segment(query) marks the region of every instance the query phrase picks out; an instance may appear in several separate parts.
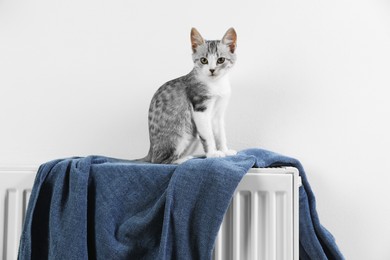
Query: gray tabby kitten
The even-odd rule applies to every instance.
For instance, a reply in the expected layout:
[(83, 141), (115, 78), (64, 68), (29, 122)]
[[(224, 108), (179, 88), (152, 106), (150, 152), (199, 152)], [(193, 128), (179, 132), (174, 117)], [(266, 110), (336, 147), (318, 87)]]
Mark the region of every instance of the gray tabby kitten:
[(161, 86), (154, 95), (151, 101), (148, 118), (149, 126), (150, 148), (147, 156), (142, 160), (154, 163), (181, 163), (191, 158), (200, 141), (207, 157), (222, 157), (236, 154), (235, 150), (228, 150), (224, 126), (224, 115), (231, 92), (228, 73), (236, 61), (235, 49), (237, 36), (235, 31), (232, 27), (227, 31), (221, 40), (205, 40), (196, 29), (192, 27), (191, 34), (194, 68), (189, 74), (170, 81)]

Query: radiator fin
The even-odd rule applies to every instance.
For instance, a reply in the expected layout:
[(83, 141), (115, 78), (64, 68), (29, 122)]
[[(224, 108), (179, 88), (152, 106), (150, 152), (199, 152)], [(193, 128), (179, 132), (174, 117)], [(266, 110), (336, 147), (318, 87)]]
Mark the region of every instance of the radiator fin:
[(286, 193), (284, 192), (276, 192), (276, 214), (275, 212), (276, 219), (276, 223), (277, 223), (275, 232), (277, 241), (276, 242), (276, 259), (286, 259), (287, 246), (286, 239), (287, 238), (286, 213), (287, 209), (286, 204)]
[(258, 226), (258, 233), (257, 231), (259, 238), (258, 246), (254, 246), (259, 249), (258, 250), (260, 258), (261, 259), (268, 259), (268, 249), (267, 251), (268, 245), (267, 234), (268, 232), (267, 227), (268, 219), (267, 210), (263, 210), (268, 208), (269, 203), (268, 202), (268, 193), (263, 191), (260, 191), (255, 194), (258, 194), (258, 202), (255, 206), (257, 209), (259, 213), (258, 222), (257, 220)]
[(15, 259), (17, 258), (16, 254), (18, 246), (19, 234), (19, 226), (18, 219), (19, 215), (18, 206), (18, 197), (19, 195), (17, 190), (13, 189), (8, 189), (6, 192), (5, 216), (4, 225), (4, 238), (6, 242), (4, 246), (4, 250), (3, 254), (5, 259)]

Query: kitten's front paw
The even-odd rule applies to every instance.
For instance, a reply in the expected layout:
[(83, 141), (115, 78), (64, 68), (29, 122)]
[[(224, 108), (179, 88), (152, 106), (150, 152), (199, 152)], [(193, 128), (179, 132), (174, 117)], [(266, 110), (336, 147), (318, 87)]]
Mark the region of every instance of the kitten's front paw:
[(237, 151), (229, 149), (227, 150), (223, 150), (223, 153), (227, 156), (233, 156), (237, 154)]
[(208, 158), (212, 158), (225, 157), (225, 153), (221, 151), (217, 150), (216, 151), (212, 151), (207, 153), (206, 156)]

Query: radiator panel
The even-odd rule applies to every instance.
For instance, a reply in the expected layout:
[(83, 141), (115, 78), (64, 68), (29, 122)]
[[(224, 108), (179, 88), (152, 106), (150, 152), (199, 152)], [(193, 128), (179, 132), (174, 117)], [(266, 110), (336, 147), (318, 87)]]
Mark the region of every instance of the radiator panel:
[(243, 179), (237, 188), (234, 195), (230, 206), (225, 216), (216, 241), (213, 256), (214, 260), (298, 260), (298, 192), (299, 178), (297, 170), (293, 168), (288, 167), (284, 168), (264, 169), (252, 169)]

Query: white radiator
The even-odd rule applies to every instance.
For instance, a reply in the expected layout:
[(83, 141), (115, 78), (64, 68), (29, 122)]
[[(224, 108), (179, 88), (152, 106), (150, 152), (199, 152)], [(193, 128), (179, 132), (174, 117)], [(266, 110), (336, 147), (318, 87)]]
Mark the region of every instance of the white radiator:
[[(251, 169), (238, 186), (231, 204), (226, 214), (215, 244), (214, 260), (298, 260), (298, 195), (299, 177), (296, 168), (286, 167), (280, 168)], [(0, 173), (0, 259), (7, 260), (17, 259), (17, 255), (22, 225), (36, 171), (35, 167), (1, 167)]]
[(290, 167), (284, 167), (282, 168), (271, 168), (251, 169), (244, 177), (237, 188), (234, 195), (233, 200), (225, 216), (215, 243), (214, 256), (214, 260), (299, 260), (299, 233), (298, 224), (299, 217), (298, 212), (299, 208), (298, 191), (300, 180), (297, 169)]

